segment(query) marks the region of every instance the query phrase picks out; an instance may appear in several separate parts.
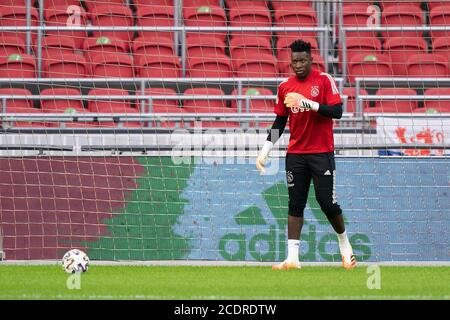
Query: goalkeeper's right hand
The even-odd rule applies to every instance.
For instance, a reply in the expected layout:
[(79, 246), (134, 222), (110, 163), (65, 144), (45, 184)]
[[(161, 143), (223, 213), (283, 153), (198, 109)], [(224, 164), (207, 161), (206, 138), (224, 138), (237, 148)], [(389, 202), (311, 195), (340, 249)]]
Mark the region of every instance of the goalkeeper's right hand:
[(256, 160), (256, 167), (260, 173), (260, 174), (264, 174), (265, 172), (265, 165), (268, 155), (271, 150), (273, 146), (273, 143), (270, 141), (266, 141), (263, 146)]

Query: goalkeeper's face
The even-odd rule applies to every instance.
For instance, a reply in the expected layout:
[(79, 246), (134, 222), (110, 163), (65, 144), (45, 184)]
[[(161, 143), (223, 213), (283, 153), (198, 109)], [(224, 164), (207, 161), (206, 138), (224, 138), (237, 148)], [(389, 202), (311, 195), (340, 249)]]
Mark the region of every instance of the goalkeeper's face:
[(296, 75), (299, 79), (303, 79), (307, 77), (311, 71), (312, 63), (312, 59), (311, 55), (307, 52), (292, 52), (291, 57), (291, 66)]

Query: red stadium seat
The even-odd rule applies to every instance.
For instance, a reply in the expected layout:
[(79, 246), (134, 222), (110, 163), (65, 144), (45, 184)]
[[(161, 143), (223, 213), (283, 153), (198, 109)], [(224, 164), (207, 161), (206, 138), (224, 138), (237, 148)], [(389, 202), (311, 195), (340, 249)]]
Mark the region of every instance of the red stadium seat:
[[(66, 8), (70, 6), (80, 6), (81, 8), (80, 0), (47, 0), (45, 1), (44, 2), (44, 9), (49, 9), (57, 7), (65, 6)], [(26, 2), (26, 0), (25, 1), (22, 2)]]
[(422, 53), (426, 53), (427, 49), (427, 44), (425, 40), (421, 37), (393, 37), (387, 39), (384, 44), (384, 50), (392, 61), (392, 65), (393, 71), (395, 75), (406, 75), (408, 74), (406, 61), (411, 55), (422, 52)]
[[(399, 100), (395, 99), (391, 100), (380, 100), (376, 99), (374, 109), (380, 111), (374, 111), (369, 108), (370, 112), (399, 112), (401, 113), (406, 112), (410, 113), (418, 107), (418, 101), (413, 99), (409, 100)], [(377, 90), (376, 95), (387, 96), (416, 96), (417, 92), (413, 89), (407, 88), (381, 88)]]
[(229, 51), (230, 49), (230, 55), (232, 60), (241, 59), (245, 59), (250, 55), (260, 54), (271, 55), (273, 54), (272, 49), (271, 42), (267, 39), (263, 37), (255, 37), (250, 36), (246, 37), (233, 37), (230, 42)]
[(298, 11), (304, 10), (306, 8), (312, 8), (312, 5), (313, 1), (306, 0), (286, 1), (271, 1), (274, 11), (291, 11), (295, 10)]
[[(382, 13), (381, 22), (383, 26), (391, 27), (392, 26), (414, 26), (421, 27), (425, 22), (424, 18), (424, 14), (420, 7), (413, 5), (399, 5), (387, 7)], [(421, 37), (423, 32), (421, 31), (389, 31), (385, 32), (382, 32), (383, 37)]]
[(174, 6), (174, 0), (150, 0), (152, 1), (146, 0), (133, 0), (134, 5), (135, 3), (136, 8), (142, 7), (161, 6)]
[[(46, 26), (69, 26), (78, 27), (87, 25), (87, 15), (84, 9), (80, 6), (74, 6), (68, 7), (64, 6), (60, 6), (49, 8), (44, 11), (45, 19)], [(81, 48), (85, 37), (87, 36), (87, 31), (47, 31), (45, 36), (58, 36), (62, 38), (71, 39), (75, 44), (76, 48)]]
[[(126, 98), (131, 96), (127, 91), (122, 89), (106, 88), (101, 89), (91, 89), (88, 94), (90, 96), (122, 96), (125, 98), (121, 100), (111, 99), (88, 99), (88, 111), (96, 113), (119, 113), (132, 114), (139, 113), (139, 109), (132, 107), (131, 100)], [(118, 123), (110, 122), (99, 122), (99, 127), (114, 127), (118, 126)], [(138, 122), (124, 122), (123, 125), (125, 127), (141, 127), (141, 124)]]
[(75, 54), (62, 54), (58, 56), (50, 57), (44, 61), (43, 68), (43, 77), (50, 78), (81, 78), (86, 77), (89, 73), (86, 61), (83, 56)]
[(375, 55), (375, 54), (368, 55), (362, 54), (358, 54), (360, 55), (355, 55), (349, 63), (348, 67), (349, 69), (349, 79), (350, 83), (354, 83), (356, 77), (393, 77), (393, 72), (392, 67), (390, 59), (386, 55), (380, 54)]
[[(6, 111), (11, 113), (10, 109), (19, 110), (14, 112), (20, 112), (25, 113), (30, 109), (34, 109), (32, 100), (25, 100), (7, 99), (7, 106)], [(0, 95), (15, 95), (32, 96), (32, 94), (28, 89), (16, 88), (0, 88)]]
[[(343, 23), (344, 27), (367, 27), (367, 22), (371, 20), (371, 11), (368, 12), (368, 5), (361, 3), (352, 3), (344, 5), (343, 10)], [(347, 32), (346, 35), (347, 38), (351, 37), (366, 38), (377, 38), (377, 32), (373, 31), (358, 31), (356, 32)], [(338, 26), (338, 21), (336, 21), (336, 29)]]
[[(271, 13), (267, 7), (260, 6), (246, 5), (230, 8), (229, 12), (230, 20), (230, 27), (271, 27), (272, 25)], [(248, 36), (259, 37), (264, 37), (271, 41), (272, 35), (270, 31), (234, 31), (231, 33), (231, 37), (239, 36), (244, 37)]]
[(436, 7), (438, 7), (446, 4), (445, 1), (446, 0), (434, 1), (428, 0), (430, 1), (425, 1), (427, 2), (428, 10), (430, 11)]
[[(192, 100), (183, 100), (183, 107), (185, 112), (194, 113), (233, 113), (237, 110), (230, 108), (226, 107), (226, 100), (199, 99), (194, 99)], [(219, 96), (223, 96), (224, 92), (220, 89), (216, 88), (193, 88), (185, 90), (184, 95), (202, 95)], [(200, 124), (204, 127), (237, 127), (240, 125), (238, 123), (227, 121), (204, 121)]]
[[(67, 99), (61, 100), (57, 99), (53, 100), (49, 99), (41, 99), (41, 108), (43, 112), (50, 113), (71, 113), (72, 109), (77, 112), (87, 112), (87, 110), (83, 107), (83, 103), (81, 99)], [(81, 95), (80, 89), (70, 88), (50, 88), (48, 89), (44, 89), (39, 93), (43, 96), (52, 96), (73, 95), (71, 96)]]
[(136, 67), (138, 77), (147, 78), (177, 78), (181, 77), (181, 66), (179, 57), (174, 55), (172, 56), (153, 56), (145, 55), (137, 58), (137, 62)]
[(100, 54), (113, 54), (120, 53), (124, 54), (127, 53), (127, 49), (128, 45), (127, 45), (120, 39), (113, 37), (99, 37), (97, 38), (91, 37), (86, 38), (83, 45), (84, 55), (88, 63), (93, 63), (93, 57)]
[(362, 5), (366, 6), (366, 8), (371, 5), (372, 5), (374, 1), (370, 1), (356, 0), (343, 0), (343, 7), (349, 7), (357, 5)]
[[(6, 113), (40, 113), (41, 110), (34, 108), (32, 100), (25, 100), (7, 99), (6, 104)], [(25, 89), (13, 88), (0, 88), (0, 95), (18, 95), (31, 96), (32, 94), (29, 90)], [(45, 123), (37, 122), (32, 122), (21, 121), (17, 122), (8, 123), (9, 126), (18, 127), (46, 127)], [(2, 103), (0, 100), (0, 105), (3, 109)], [(2, 124), (3, 128), (7, 125)]]
[[(182, 101), (183, 107), (187, 112), (202, 113), (207, 113), (214, 112), (218, 113), (227, 112), (234, 112), (231, 109), (226, 107), (226, 100), (201, 99), (190, 100), (186, 99)], [(200, 95), (223, 96), (225, 95), (222, 89), (216, 88), (189, 88), (184, 91), (184, 95)]]
[[(184, 109), (180, 107), (179, 100), (172, 100), (156, 99), (152, 101), (151, 112), (156, 113), (185, 113)], [(144, 95), (157, 96), (176, 96), (177, 94), (174, 89), (168, 88), (146, 88), (144, 91)], [(172, 127), (176, 127), (177, 123), (174, 121), (161, 121), (158, 123), (154, 122), (151, 126)], [(179, 128), (184, 126), (184, 122), (182, 121), (178, 124)], [(146, 101), (145, 106), (149, 105)]]
[(233, 60), (233, 64), (234, 76), (239, 77), (248, 77), (252, 78), (267, 77), (278, 77), (277, 64), (277, 60), (273, 55), (265, 54), (249, 54), (249, 55), (240, 59)]
[(441, 37), (437, 38), (433, 38), (433, 39), (432, 45), (433, 53), (442, 55), (443, 56), (447, 57), (447, 60), (450, 60), (450, 39), (446, 37)]
[[(275, 100), (254, 100), (250, 99), (249, 108), (248, 112), (255, 113), (273, 113), (274, 108)], [(270, 89), (264, 88), (247, 87), (242, 89), (242, 95), (250, 96), (269, 95), (275, 95)], [(231, 100), (231, 109), (238, 111), (238, 104), (237, 100)], [(243, 113), (247, 112), (246, 107), (246, 101), (242, 99), (241, 110)], [(238, 95), (238, 90), (237, 88), (232, 91), (231, 95)]]
[[(343, 95), (347, 95), (347, 103), (345, 112), (352, 113), (356, 112), (356, 89), (353, 87), (348, 87), (343, 89)], [(362, 104), (364, 110), (370, 107), (370, 103), (368, 100), (364, 100)], [(359, 95), (368, 95), (368, 92), (364, 89), (360, 88)]]
[(121, 100), (112, 99), (108, 100), (98, 99), (88, 99), (88, 108), (90, 112), (102, 113), (121, 112), (132, 108), (131, 100), (126, 98), (130, 96), (129, 92), (123, 89), (109, 88), (98, 88), (94, 89), (91, 89), (88, 93), (89, 96), (122, 96), (125, 98)]
[[(226, 100), (217, 100), (199, 99), (191, 100), (185, 99), (182, 103), (186, 111), (198, 113), (217, 112), (222, 112), (222, 108), (226, 108)], [(218, 88), (189, 88), (184, 91), (184, 95), (203, 95), (220, 96), (224, 96), (225, 94), (222, 89)]]
[[(122, 6), (126, 5), (127, 1), (125, 0), (83, 0), (84, 3), (89, 12), (91, 12), (93, 11), (95, 7), (100, 6), (121, 5)], [(47, 0), (47, 2), (49, 1), (53, 1), (51, 0)]]
[(145, 36), (139, 37), (134, 40), (133, 45), (133, 50), (134, 58), (136, 59), (143, 56), (147, 55), (158, 56), (175, 56), (175, 50), (173, 40), (167, 37), (153, 37), (149, 38)]
[(93, 56), (92, 67), (92, 73), (93, 77), (103, 77), (126, 78), (130, 78), (134, 77), (134, 68), (133, 61), (132, 57), (127, 54), (123, 53), (109, 53), (103, 54), (101, 53)]
[[(17, 7), (23, 7), (27, 5), (27, 0), (3, 0), (0, 2), (0, 6)], [(33, 1), (32, 2), (33, 4)]]
[[(277, 27), (318, 27), (316, 11), (311, 7), (302, 7), (302, 10), (279, 10), (275, 11), (274, 16), (275, 14), (274, 25)], [(318, 33), (313, 31), (303, 31), (301, 32), (277, 32), (277, 35), (280, 36), (291, 38), (293, 41), (299, 38), (308, 37), (317, 37)]]
[[(433, 7), (430, 12), (429, 15), (429, 23), (431, 27), (448, 26), (450, 25), (450, 4), (444, 4), (442, 1), (442, 5)], [(432, 38), (443, 37), (450, 37), (450, 31), (430, 31)]]
[(20, 38), (12, 36), (2, 36), (4, 37), (0, 37), (0, 57), (7, 57), (11, 55), (12, 54), (18, 54), (20, 55), (26, 53), (26, 49), (25, 42)]
[(230, 60), (228, 56), (220, 54), (216, 55), (206, 55), (202, 57), (192, 57), (188, 58), (187, 63), (187, 77), (200, 77), (205, 78), (209, 77), (230, 78), (232, 77), (232, 69)]
[(59, 56), (62, 54), (74, 54), (77, 49), (75, 42), (69, 37), (61, 36), (57, 35), (43, 37), (42, 42), (42, 56), (44, 60), (50, 57)]
[[(170, 113), (182, 112), (178, 100), (172, 100), (158, 99), (152, 101), (152, 111), (157, 113), (161, 112)], [(176, 96), (177, 94), (174, 89), (168, 88), (145, 88), (144, 91), (144, 95), (157, 96), (164, 96), (162, 95), (171, 96)], [(147, 101), (146, 103), (145, 105), (147, 105)]]
[(197, 8), (201, 6), (220, 6), (220, 0), (183, 0), (183, 7), (185, 8), (190, 7)]
[(268, 1), (256, 0), (226, 0), (226, 4), (229, 9), (234, 8), (239, 8), (244, 6), (248, 6), (250, 5), (256, 7), (267, 7), (268, 3)]
[[(359, 55), (361, 54), (368, 55), (381, 53), (381, 41), (377, 38), (367, 38), (349, 37), (346, 41), (347, 63), (352, 60), (355, 55)], [(342, 44), (340, 44), (339, 49), (339, 69), (342, 70)]]
[[(450, 113), (450, 99), (429, 100), (425, 99), (424, 104), (424, 108), (418, 108), (421, 110), (416, 110), (416, 112), (427, 112), (431, 113), (435, 111), (443, 113), (443, 112), (448, 113)], [(437, 96), (439, 96), (450, 95), (450, 88), (432, 88), (424, 90), (424, 95)]]
[[(27, 22), (26, 18), (27, 14), (27, 8), (24, 6), (19, 7), (7, 6), (0, 6), (0, 27), (13, 26), (20, 26), (22, 27), (27, 26)], [(17, 37), (21, 39), (26, 43), (27, 32), (23, 31), (4, 31), (0, 33), (0, 37), (6, 36), (10, 36)], [(38, 12), (36, 8), (32, 7), (30, 11), (31, 17), (30, 26), (38, 26), (39, 16)], [(32, 38), (32, 43), (35, 43), (37, 36), (37, 32), (31, 32)]]
[(383, 1), (379, 1), (380, 8), (383, 10), (386, 10), (387, 8), (399, 6), (399, 5), (402, 6), (406, 5), (409, 6), (414, 6), (420, 9), (421, 7), (421, 2), (419, 1), (399, 0), (391, 1), (393, 0), (381, 0)]
[[(136, 15), (137, 21), (137, 26), (144, 27), (171, 27), (175, 26), (174, 9), (173, 5), (157, 6), (146, 6), (142, 5), (137, 7)], [(158, 37), (165, 36), (173, 40), (174, 36), (174, 32), (166, 31), (167, 32), (159, 31), (139, 31), (138, 34), (140, 36), (144, 36), (148, 38), (153, 37)]]
[[(134, 26), (134, 20), (132, 12), (130, 8), (125, 6), (117, 5), (98, 5), (100, 6), (95, 6), (91, 13), (92, 26), (125, 27), (129, 27)], [(93, 34), (94, 37), (115, 37), (121, 39), (128, 47), (134, 37), (134, 31), (94, 31)]]
[(206, 55), (225, 55), (225, 51), (226, 45), (224, 41), (215, 37), (205, 38), (207, 37), (194, 37), (194, 36), (187, 39), (186, 43), (187, 57), (196, 57), (200, 58)]
[[(284, 77), (288, 77), (294, 75), (292, 68), (291, 70), (290, 59), (290, 55), (289, 53), (289, 57), (284, 57), (280, 58), (283, 60), (278, 60), (278, 68), (280, 76)], [(312, 64), (313, 68), (323, 72), (325, 71), (325, 62), (323, 58), (320, 55), (312, 54), (312, 60), (313, 58)]]
[(36, 77), (36, 62), (34, 57), (26, 54), (13, 54), (7, 57), (0, 57), (0, 78), (32, 78)]
[[(183, 10), (184, 25), (190, 27), (227, 27), (227, 20), (224, 9), (218, 6), (201, 6), (199, 7), (185, 7)], [(216, 37), (224, 41), (226, 40), (226, 32), (212, 31), (206, 31), (202, 32), (188, 32), (186, 35), (187, 38), (194, 36), (199, 37), (199, 36), (208, 38), (212, 37)]]
[[(43, 112), (48, 113), (88, 113), (89, 111), (83, 107), (83, 103), (81, 99), (63, 99), (65, 100), (57, 99), (53, 100), (49, 99), (41, 99), (41, 108)], [(74, 96), (81, 95), (80, 90), (72, 88), (51, 88), (45, 89), (39, 93), (43, 96), (54, 96), (70, 95)], [(95, 123), (81, 122), (72, 122), (56, 123), (54, 122), (47, 125), (53, 127), (59, 127), (62, 125), (67, 128), (92, 127), (97, 125)]]
[(421, 54), (416, 54), (409, 57), (407, 61), (407, 70), (408, 76), (413, 77), (448, 77), (448, 59), (444, 56), (437, 54), (430, 54), (425, 53)]

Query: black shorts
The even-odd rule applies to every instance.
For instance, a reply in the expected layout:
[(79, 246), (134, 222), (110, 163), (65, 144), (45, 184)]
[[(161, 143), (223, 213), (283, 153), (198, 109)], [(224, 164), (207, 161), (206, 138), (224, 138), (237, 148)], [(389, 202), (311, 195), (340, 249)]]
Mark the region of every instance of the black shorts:
[(289, 194), (289, 214), (295, 216), (303, 216), (303, 212), (307, 202), (310, 184), (313, 180), (316, 198), (323, 212), (329, 217), (333, 217), (342, 213), (340, 208), (336, 200), (335, 175), (335, 165), (334, 152), (328, 153), (306, 154), (292, 154), (288, 153), (286, 157), (286, 175)]

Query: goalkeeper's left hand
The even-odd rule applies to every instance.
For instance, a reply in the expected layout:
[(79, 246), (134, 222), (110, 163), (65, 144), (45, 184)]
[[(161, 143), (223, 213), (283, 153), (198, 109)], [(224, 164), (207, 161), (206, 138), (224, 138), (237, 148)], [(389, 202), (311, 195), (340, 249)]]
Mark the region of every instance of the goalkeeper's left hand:
[(299, 108), (302, 112), (306, 110), (308, 110), (306, 111), (312, 110), (317, 112), (319, 109), (319, 103), (316, 102), (306, 98), (303, 95), (293, 92), (287, 94), (285, 98), (284, 103), (288, 108), (295, 108), (295, 107)]
[(265, 172), (265, 166), (267, 158), (273, 146), (273, 143), (270, 141), (265, 141), (265, 142), (256, 160), (256, 167), (262, 176)]

